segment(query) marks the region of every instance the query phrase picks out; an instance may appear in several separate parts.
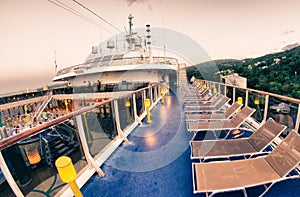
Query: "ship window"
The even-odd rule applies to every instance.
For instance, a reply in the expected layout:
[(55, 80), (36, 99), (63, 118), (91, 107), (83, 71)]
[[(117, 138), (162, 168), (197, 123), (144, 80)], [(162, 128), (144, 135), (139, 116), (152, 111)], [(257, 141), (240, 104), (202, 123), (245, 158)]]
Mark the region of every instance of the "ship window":
[(107, 55), (109, 56), (104, 56), (101, 62), (103, 62), (111, 60), (112, 56), (113, 55)]
[(93, 62), (92, 62), (90, 66), (93, 67), (97, 66), (99, 63), (102, 57), (97, 57), (99, 58), (95, 58)]
[(118, 54), (113, 56), (113, 60), (122, 59), (124, 55), (125, 54)]
[(103, 57), (99, 57), (95, 58), (93, 62), (99, 62), (102, 58)]
[(89, 59), (84, 63), (87, 64), (93, 62), (94, 59)]

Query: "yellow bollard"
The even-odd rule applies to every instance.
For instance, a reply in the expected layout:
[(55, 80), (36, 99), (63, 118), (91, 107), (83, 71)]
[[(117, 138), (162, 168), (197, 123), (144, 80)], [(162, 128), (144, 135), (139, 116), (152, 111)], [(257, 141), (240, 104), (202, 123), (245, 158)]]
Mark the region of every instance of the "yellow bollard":
[(150, 109), (150, 99), (145, 99), (145, 103), (147, 115), (147, 123), (151, 123), (152, 122), (151, 118)]
[[(239, 104), (243, 104), (243, 98), (242, 97), (238, 97), (237, 103), (238, 102)], [(242, 110), (240, 109), (237, 111), (240, 112)]]
[(74, 167), (70, 158), (66, 156), (61, 156), (56, 160), (55, 164), (59, 174), (63, 182), (68, 183), (68, 184), (72, 190), (75, 197), (83, 197), (83, 196), (76, 182), (76, 172)]
[(164, 98), (165, 90), (163, 89), (161, 89), (162, 103), (163, 105), (164, 103)]
[(242, 97), (238, 97), (238, 102), (239, 104), (243, 104), (243, 98)]
[(170, 86), (168, 84), (167, 88), (168, 92), (168, 95), (170, 95)]

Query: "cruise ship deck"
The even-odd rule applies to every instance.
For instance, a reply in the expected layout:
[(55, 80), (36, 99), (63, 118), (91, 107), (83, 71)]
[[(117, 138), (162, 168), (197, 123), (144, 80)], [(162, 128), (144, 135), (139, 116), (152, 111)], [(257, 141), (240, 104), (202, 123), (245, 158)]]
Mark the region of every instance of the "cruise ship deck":
[[(67, 113), (67, 101), (66, 108), (66, 114), (57, 117), (2, 140), (0, 144), (2, 148), (34, 135), (47, 142), (43, 146), (47, 147), (51, 145), (49, 140), (55, 137), (58, 149), (53, 152), (60, 155), (67, 155), (71, 157), (78, 175), (77, 180), (83, 196), (204, 196), (208, 193), (195, 193), (195, 182), (193, 168), (193, 163), (200, 161), (192, 157), (190, 141), (196, 139), (197, 141), (221, 139), (225, 137), (230, 139), (248, 137), (258, 130), (265, 120), (269, 117), (279, 118), (277, 122), (288, 119), (292, 124), (282, 123), (290, 130), (298, 130), (299, 122), (299, 109), (297, 108), (298, 100), (258, 91), (247, 89), (243, 90), (233, 86), (214, 82), (203, 81), (210, 94), (216, 92), (232, 100), (224, 106), (224, 110), (243, 97), (245, 106), (256, 110), (236, 131), (229, 133), (227, 129), (216, 132), (212, 129), (198, 131), (193, 131), (188, 126), (186, 116), (187, 112), (183, 97), (193, 90), (190, 85), (186, 86), (185, 78), (178, 88), (171, 88), (170, 94), (166, 85), (162, 84), (146, 87), (134, 92), (111, 93), (110, 97), (116, 98), (95, 102), (95, 99), (103, 96), (108, 97), (108, 93), (100, 94), (86, 94), (84, 98), (75, 94), (67, 94), (51, 95), (50, 101), (54, 99), (72, 100), (73, 108), (80, 104), (81, 108)], [(40, 164), (36, 165), (29, 162), (25, 168), (32, 173), (28, 184), (21, 185), (8, 178), (12, 191), (1, 192), (7, 196), (14, 196), (13, 192), (18, 196), (68, 196), (72, 196), (72, 190), (59, 178), (53, 162), (58, 155), (48, 158), (48, 150), (41, 152)], [(300, 190), (296, 187), (300, 184), (299, 175), (295, 175), (295, 179), (284, 180), (274, 184), (264, 196), (300, 196)], [(291, 110), (290, 116), (284, 110), (284, 114), (272, 113), (272, 106), (282, 101), (290, 102)], [(262, 185), (255, 187), (247, 187), (247, 196), (260, 196), (266, 188)], [(225, 192), (221, 191), (217, 196), (243, 196), (245, 191), (241, 189)], [(62, 143), (57, 139), (62, 137), (66, 141), (62, 152), (58, 150)], [(9, 172), (2, 160), (1, 169), (10, 178)], [(70, 129), (69, 120), (76, 122), (77, 128)], [(58, 131), (67, 125), (67, 132)], [(279, 142), (271, 145), (276, 147), (283, 138), (278, 138)], [(18, 147), (27, 154), (27, 148)], [(73, 145), (81, 143), (81, 149)], [(151, 111), (151, 116), (148, 116), (147, 110)], [(245, 157), (239, 157), (234, 159), (241, 160)], [(217, 184), (219, 177), (214, 177)], [(20, 177), (14, 178), (20, 182)], [(44, 176), (44, 172), (51, 173)], [(145, 103), (150, 100), (149, 106)], [(7, 153), (5, 158), (10, 158)], [(260, 99), (260, 105), (256, 99)], [(54, 129), (54, 133), (50, 129)]]
[[(85, 185), (81, 190), (84, 196), (90, 197), (95, 196), (186, 196), (205, 196), (205, 194), (193, 194), (193, 189), (192, 172), (189, 141), (193, 138), (193, 134), (187, 131), (185, 124), (185, 119), (182, 105), (175, 94), (166, 97), (165, 105), (160, 103), (152, 110), (151, 115), (152, 123), (148, 124), (143, 120), (144, 125), (138, 127), (128, 136), (129, 144), (124, 142), (111, 156), (102, 167), (106, 174), (103, 178), (95, 174)], [(300, 196), (300, 191), (297, 187), (300, 183), (300, 179), (294, 179), (281, 182), (274, 185), (265, 196)], [(257, 187), (249, 190), (248, 196), (258, 196), (262, 192), (261, 188)], [(242, 191), (219, 194), (216, 196), (244, 196)], [(199, 139), (213, 137), (209, 132), (198, 136)], [(243, 137), (251, 135), (251, 132), (245, 130)], [(224, 135), (227, 131), (222, 131)]]

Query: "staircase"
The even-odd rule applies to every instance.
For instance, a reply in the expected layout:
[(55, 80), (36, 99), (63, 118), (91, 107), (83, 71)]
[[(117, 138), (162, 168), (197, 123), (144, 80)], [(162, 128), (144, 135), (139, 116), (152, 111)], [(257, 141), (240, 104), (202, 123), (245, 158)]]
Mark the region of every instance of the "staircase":
[(54, 167), (54, 164), (57, 158), (64, 155), (66, 156), (69, 155), (76, 150), (79, 146), (78, 142), (75, 141), (69, 137), (56, 131), (56, 129), (51, 130), (53, 131), (48, 132), (42, 136), (42, 142), (44, 150), (46, 162), (48, 166)]

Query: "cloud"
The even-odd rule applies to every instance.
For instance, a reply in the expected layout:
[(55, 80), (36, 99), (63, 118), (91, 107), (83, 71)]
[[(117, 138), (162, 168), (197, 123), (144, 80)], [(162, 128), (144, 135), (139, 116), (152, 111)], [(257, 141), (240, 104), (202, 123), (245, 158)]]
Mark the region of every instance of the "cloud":
[(147, 1), (149, 0), (125, 0), (128, 2), (128, 6), (130, 6), (135, 3), (142, 3)]
[(288, 30), (286, 31), (285, 31), (281, 34), (286, 35), (293, 33), (295, 33), (295, 31), (293, 30)]

